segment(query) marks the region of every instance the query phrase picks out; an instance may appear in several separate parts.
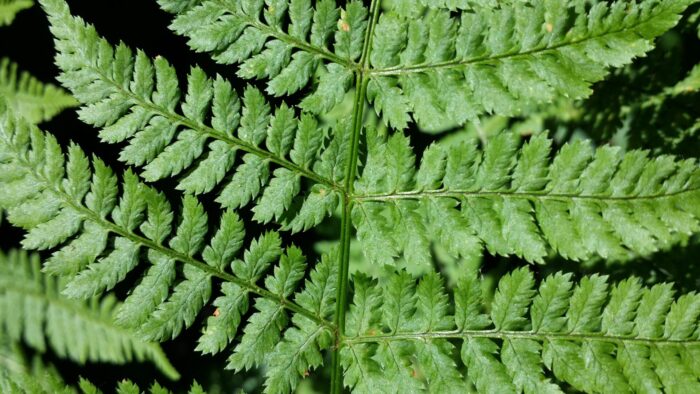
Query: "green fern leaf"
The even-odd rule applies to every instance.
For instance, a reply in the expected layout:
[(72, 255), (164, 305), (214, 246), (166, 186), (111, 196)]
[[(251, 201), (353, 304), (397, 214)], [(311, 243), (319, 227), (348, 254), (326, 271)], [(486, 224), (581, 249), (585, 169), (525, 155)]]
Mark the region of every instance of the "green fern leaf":
[(212, 239), (210, 244), (203, 251), (202, 255), (206, 263), (221, 270), (229, 260), (239, 251), (243, 244), (244, 232), (244, 225), (238, 216), (234, 211), (226, 211), (221, 218), (221, 224), (217, 232)]
[(41, 361), (40, 357), (36, 356), (29, 360), (24, 351), (18, 346), (8, 343), (4, 340), (0, 340), (0, 357), (2, 368), (0, 368), (0, 391), (13, 394), (36, 393), (75, 394), (75, 390), (67, 386), (54, 366)]
[[(0, 369), (0, 388), (6, 393), (18, 394), (27, 393), (46, 393), (69, 394), (83, 393), (84, 394), (100, 394), (103, 392), (90, 381), (82, 378), (77, 382), (76, 387), (66, 384), (64, 381), (52, 367), (43, 365), (35, 362), (30, 371), (8, 372)], [(143, 393), (156, 394), (171, 394), (171, 391), (166, 389), (158, 383), (153, 383), (147, 391), (142, 391), (139, 386), (129, 380), (121, 380), (116, 385), (114, 392), (118, 394), (139, 394)], [(202, 387), (195, 381), (188, 392), (190, 394), (206, 394)]]
[[(309, 84), (312, 76), (318, 72), (335, 74), (340, 70), (323, 64), (323, 60), (346, 66), (357, 60), (361, 51), (366, 25), (367, 10), (358, 2), (350, 2), (345, 9), (339, 10), (334, 0), (318, 1), (313, 8), (310, 0), (289, 0), (273, 1), (253, 0), (239, 4), (207, 1), (191, 6), (185, 6), (161, 3), (162, 9), (177, 14), (170, 27), (178, 34), (188, 37), (188, 44), (194, 51), (211, 53), (214, 60), (223, 64), (242, 63), (239, 76), (250, 78), (269, 78), (267, 92), (276, 96), (295, 93)], [(328, 103), (336, 101), (338, 96), (331, 98), (326, 91), (332, 84), (334, 93), (342, 95), (350, 86), (321, 78), (316, 96)], [(331, 49), (331, 37), (334, 42)]]
[[(0, 61), (0, 92), (6, 99), (17, 113), (33, 123), (38, 123), (49, 120), (65, 109), (76, 106), (77, 102), (63, 90), (51, 84), (42, 83), (28, 73), (18, 71), (18, 66), (7, 59), (3, 57)], [(8, 19), (3, 19), (4, 7), (8, 7), (0, 2), (0, 22)], [(23, 4), (23, 1), (14, 1), (9, 4)], [(31, 5), (31, 0), (24, 3)]]
[[(77, 147), (71, 146), (67, 163), (54, 137), (43, 133), (23, 119), (15, 119), (5, 104), (0, 110), (0, 173), (9, 175), (0, 179), (0, 199), (12, 214), (23, 202), (14, 202), (14, 191), (20, 189), (32, 200), (50, 194), (60, 202), (43, 222), (38, 222), (28, 228), (30, 235), (37, 228), (57, 226), (53, 218), (65, 211), (77, 215), (83, 224), (74, 240), (67, 242), (57, 230), (51, 239), (54, 263), (46, 269), (74, 273), (62, 293), (70, 297), (87, 298), (101, 294), (123, 281), (128, 273), (145, 260), (152, 264), (141, 282), (137, 284), (117, 313), (117, 322), (137, 330), (146, 338), (164, 340), (174, 338), (191, 325), (209, 301), (215, 288), (212, 278), (221, 279), (221, 295), (213, 302), (218, 311), (208, 320), (197, 349), (206, 353), (219, 353), (235, 340), (238, 326), (243, 326), (241, 317), (247, 314), (250, 301), (255, 301), (256, 309), (243, 329), (244, 333), (230, 361), (233, 368), (268, 365), (267, 386), (268, 392), (290, 392), (310, 370), (323, 364), (322, 351), (331, 347), (337, 280), (337, 255), (324, 255), (304, 286), (299, 286), (307, 265), (300, 251), (291, 246), (282, 257), (281, 237), (275, 232), (268, 232), (250, 243), (241, 260), (233, 259), (243, 244), (244, 228), (238, 216), (231, 211), (223, 215), (218, 229), (211, 234), (206, 213), (196, 197), (188, 195), (183, 198), (181, 210), (175, 215), (164, 196), (138, 181), (135, 175), (127, 171), (120, 182), (110, 169), (96, 159), (91, 164)], [(85, 236), (80, 233), (96, 226), (108, 240), (88, 254), (68, 255)], [(185, 263), (181, 278), (175, 270), (175, 262)], [(178, 223), (173, 230), (175, 216)]]
[(200, 311), (208, 301), (212, 292), (210, 275), (194, 268), (186, 267), (183, 273), (184, 279), (175, 286), (171, 295), (165, 302), (160, 304), (148, 320), (139, 330), (147, 339), (163, 341), (179, 336), (183, 329), (191, 326)]
[[(291, 392), (298, 384), (301, 378), (305, 377), (311, 369), (317, 368), (323, 364), (323, 356), (320, 351), (331, 348), (332, 342), (332, 334), (325, 325), (320, 324), (302, 315), (297, 314), (292, 317), (293, 327), (286, 331), (283, 338), (276, 344), (274, 349), (269, 355), (269, 368), (266, 373), (265, 392)], [(305, 283), (305, 289), (295, 297), (295, 301), (300, 305), (323, 319), (330, 319), (334, 311), (337, 280), (337, 267), (334, 263), (338, 257), (332, 256), (325, 256), (310, 275), (310, 279)]]
[[(232, 82), (194, 67), (184, 76), (165, 59), (120, 44), (113, 46), (59, 0), (39, 0), (48, 14), (56, 44), (60, 81), (80, 102), (79, 118), (98, 129), (101, 140), (118, 146), (119, 159), (130, 168), (118, 175), (97, 158), (89, 159), (75, 144), (64, 151), (55, 138), (40, 131), (0, 102), (0, 203), (10, 223), (26, 231), (23, 247), (47, 251), (45, 271), (66, 277), (65, 296), (89, 299), (118, 287), (126, 296), (116, 312), (116, 322), (148, 339), (173, 340), (203, 321), (196, 350), (212, 356), (230, 350), (227, 367), (236, 371), (260, 369), (266, 393), (290, 393), (331, 355), (331, 391), (386, 392), (698, 392), (698, 296), (692, 292), (676, 299), (669, 285), (646, 288), (634, 277), (615, 284), (599, 273), (574, 280), (572, 274), (554, 274), (539, 283), (527, 268), (502, 275), (493, 297), (482, 297), (482, 284), (476, 274), (461, 268), (478, 263), (484, 252), (542, 263), (555, 254), (571, 260), (628, 260), (685, 242), (700, 230), (697, 161), (606, 146), (595, 149), (583, 140), (557, 146), (542, 133), (492, 133), (479, 128), (483, 114), (526, 115), (539, 105), (590, 96), (592, 84), (651, 50), (657, 37), (673, 27), (693, 0), (588, 1), (396, 0), (377, 1), (293, 0), (158, 0), (162, 9), (175, 15), (170, 28), (221, 64), (236, 64), (239, 78), (260, 80), (264, 88)], [(272, 223), (293, 233), (317, 228), (341, 239), (312, 268), (301, 252), (268, 226)], [(431, 133), (465, 125), (474, 123), (442, 141), (420, 140), (416, 153), (402, 130), (411, 127)], [(153, 183), (168, 179), (185, 197), (175, 198), (139, 181)], [(663, 94), (672, 96), (695, 85), (694, 74)], [(447, 259), (446, 272), (461, 271), (446, 281), (432, 269)], [(339, 228), (327, 232), (322, 222), (337, 212)], [(349, 277), (349, 272), (367, 270), (379, 278)], [(117, 390), (137, 393), (138, 386), (124, 381)], [(241, 217), (258, 222), (252, 235)], [(224, 209), (210, 209), (214, 200)], [(233, 211), (247, 206), (249, 214)]]
[[(88, 362), (103, 362), (123, 364), (133, 361), (142, 361), (147, 360), (154, 363), (168, 378), (176, 379), (180, 376), (157, 344), (143, 341), (135, 333), (121, 328), (114, 323), (114, 313), (121, 307), (111, 295), (100, 299), (95, 298), (87, 302), (72, 301), (59, 294), (64, 284), (40, 273), (40, 261), (37, 255), (32, 255), (18, 251), (12, 251), (8, 254), (0, 253), (0, 334), (5, 339), (13, 341), (22, 341), (37, 352), (44, 352), (48, 347), (61, 358), (66, 358), (82, 364)], [(85, 341), (86, 336), (92, 340)]]
[[(683, 295), (674, 301), (670, 286), (665, 285), (643, 288), (637, 279), (628, 279), (608, 289), (606, 278), (599, 276), (584, 277), (573, 290), (570, 275), (556, 274), (548, 277), (537, 288), (531, 272), (523, 267), (501, 278), (491, 309), (493, 320), (485, 314), (480, 285), (475, 276), (466, 276), (455, 291), (456, 306), (454, 317), (448, 316), (446, 300), (448, 296), (436, 275), (427, 275), (416, 284), (406, 273), (392, 274), (381, 289), (363, 277), (355, 278), (355, 298), (348, 319), (348, 335), (343, 342), (347, 385), (361, 392), (368, 391), (368, 383), (382, 391), (404, 388), (445, 388), (448, 392), (463, 384), (465, 378), (481, 392), (538, 392), (561, 393), (566, 384), (586, 392), (621, 392), (646, 391), (689, 392), (697, 389), (698, 377), (691, 354), (700, 346), (697, 329), (700, 312), (700, 298), (694, 293)], [(466, 370), (457, 365), (449, 340), (462, 344), (461, 358)], [(377, 316), (375, 307), (383, 300), (386, 312), (382, 320)], [(367, 374), (370, 383), (361, 382), (357, 374), (361, 371), (373, 371)], [(416, 358), (410, 349), (421, 349)], [(439, 375), (432, 373), (437, 366), (441, 369)]]
[[(287, 315), (282, 306), (265, 299), (258, 299), (254, 308), (258, 311), (252, 315), (239, 344), (236, 347), (229, 360), (228, 368), (237, 370), (248, 369), (261, 364), (266, 353), (271, 352), (279, 341), (282, 327), (288, 324)], [(304, 261), (300, 250), (296, 248), (291, 248), (281, 257), (279, 266), (275, 268), (274, 275), (267, 278), (265, 284), (270, 291), (281, 297), (288, 298), (304, 275)]]
[(253, 210), (255, 214), (254, 220), (264, 223), (268, 223), (274, 219), (278, 221), (282, 214), (288, 210), (294, 197), (300, 192), (300, 180), (294, 173), (285, 169), (276, 169), (274, 176), (259, 201), (257, 206)]
[(33, 6), (34, 2), (31, 0), (0, 0), (0, 26), (10, 25), (13, 21), (17, 13), (18, 13)]
[(647, 255), (698, 231), (698, 213), (697, 164), (692, 160), (678, 160), (670, 156), (651, 158), (643, 150), (622, 154), (618, 148), (604, 147), (594, 150), (584, 142), (566, 145), (550, 160), (551, 141), (538, 134), (520, 148), (514, 134), (503, 134), (493, 138), (481, 153), (471, 145), (461, 144), (454, 148), (444, 148), (439, 143), (427, 149), (418, 172), (412, 164), (414, 159), (405, 137), (397, 133), (386, 142), (371, 148), (361, 177), (356, 184), (357, 202), (353, 214), (358, 237), (368, 259), (388, 264), (402, 253), (409, 258), (409, 252), (393, 230), (399, 226), (413, 227), (414, 220), (396, 212), (400, 210), (418, 211), (422, 223), (435, 222), (433, 235), (419, 229), (415, 235), (423, 240), (423, 254), (429, 254), (430, 241), (437, 241), (458, 256), (469, 256), (482, 243), (492, 253), (506, 255), (515, 254), (529, 261), (542, 262), (550, 248), (569, 259), (582, 260), (594, 255), (612, 259), (622, 258), (628, 254)]
[(308, 112), (315, 113), (321, 113), (329, 111), (342, 102), (345, 94), (349, 89), (353, 76), (352, 72), (343, 66), (336, 64), (327, 64), (325, 71), (318, 79), (318, 86), (314, 92), (303, 99), (299, 105), (300, 108)]
[(443, 9), (452, 11), (461, 10), (468, 10), (491, 9), (509, 6), (520, 3), (527, 4), (528, 0), (519, 1), (519, 0), (453, 0), (438, 0), (434, 1), (426, 0), (422, 0), (415, 2), (408, 0), (389, 0), (386, 5), (393, 11), (402, 16), (411, 17), (415, 17), (424, 12), (426, 8), (433, 9)]
[(133, 329), (140, 327), (149, 320), (151, 313), (168, 298), (170, 288), (173, 284), (176, 278), (176, 269), (174, 260), (158, 252), (152, 251), (148, 251), (148, 260), (152, 262), (153, 266), (148, 269), (147, 273), (141, 281), (134, 289), (131, 294), (117, 311), (116, 320), (119, 325)]
[[(588, 10), (575, 6), (579, 2), (539, 0), (531, 2), (512, 2), (499, 8), (477, 7), (473, 13), (464, 12), (456, 19), (445, 10), (418, 11), (420, 18), (410, 16), (417, 6), (405, 4), (404, 18), (381, 17), (375, 31), (373, 46), (387, 50), (383, 55), (372, 59), (371, 81), (376, 110), (383, 116), (385, 123), (397, 128), (405, 128), (407, 116), (411, 115), (421, 127), (430, 130), (438, 130), (472, 120), (484, 113), (515, 115), (533, 103), (547, 103), (558, 97), (581, 98), (591, 94), (590, 85), (604, 78), (609, 67), (621, 67), (652, 49), (652, 39), (675, 25), (681, 12), (691, 3), (685, 0), (659, 2), (649, 1), (634, 4), (624, 1), (610, 3), (598, 2)], [(471, 2), (431, 2), (430, 7), (463, 8)], [(389, 31), (406, 32), (397, 44), (397, 34), (385, 34)], [(403, 113), (393, 113), (403, 106)]]
[[(126, 46), (112, 47), (79, 18), (71, 16), (65, 2), (50, 0), (42, 3), (49, 15), (59, 54), (55, 60), (63, 72), (60, 79), (82, 104), (79, 114), (83, 121), (101, 128), (100, 136), (104, 141), (114, 143), (129, 142), (121, 151), (120, 160), (132, 165), (143, 167), (140, 177), (150, 182), (178, 176), (178, 188), (190, 193), (207, 193), (220, 186), (218, 200), (226, 208), (238, 208), (254, 201), (257, 220), (265, 223), (274, 220), (282, 224), (282, 216), (292, 219), (308, 196), (300, 194), (299, 183), (302, 177), (324, 186), (329, 193), (338, 196), (337, 179), (331, 179), (316, 172), (315, 167), (335, 158), (324, 154), (325, 134), (312, 116), (302, 112), (299, 116), (284, 104), (271, 115), (271, 108), (260, 91), (250, 86), (245, 89), (241, 99), (229, 82), (218, 76), (212, 80), (198, 67), (193, 68), (187, 78), (187, 92), (181, 104), (176, 72), (166, 60), (159, 57), (153, 61), (140, 51), (135, 54)], [(215, 11), (219, 4), (211, 2), (192, 8), (192, 16)], [(243, 163), (234, 168), (237, 151), (244, 151)], [(303, 2), (299, 2), (296, 12), (302, 17)], [(76, 48), (93, 48), (84, 55)], [(298, 225), (292, 229), (300, 230), (306, 227)], [(309, 29), (301, 26), (298, 34)], [(267, 149), (260, 146), (264, 140)], [(300, 218), (301, 223), (310, 219)], [(271, 170), (271, 164), (279, 167)]]
[[(117, 394), (140, 394), (146, 392), (150, 394), (170, 394), (171, 392), (161, 386), (157, 383), (153, 383), (149, 388), (148, 391), (144, 391), (136, 384), (128, 380), (122, 380), (117, 384), (116, 391)], [(95, 387), (92, 383), (84, 379), (81, 379), (80, 384), (80, 389), (85, 393), (100, 393), (100, 390)], [(189, 394), (206, 394), (206, 392), (195, 380), (192, 384), (187, 392)]]
[(533, 296), (534, 276), (526, 269), (520, 269), (514, 271), (509, 274), (502, 277), (499, 283), (498, 291), (494, 296), (491, 308), (491, 318), (497, 330), (509, 330), (522, 329), (526, 321), (525, 317), (529, 303)]
[(119, 238), (115, 243), (114, 250), (106, 257), (94, 263), (89, 265), (87, 269), (82, 271), (72, 280), (67, 285), (63, 292), (67, 297), (82, 299), (94, 296), (107, 290), (111, 290), (116, 284), (125, 279), (126, 275), (138, 265), (139, 246), (123, 238)]

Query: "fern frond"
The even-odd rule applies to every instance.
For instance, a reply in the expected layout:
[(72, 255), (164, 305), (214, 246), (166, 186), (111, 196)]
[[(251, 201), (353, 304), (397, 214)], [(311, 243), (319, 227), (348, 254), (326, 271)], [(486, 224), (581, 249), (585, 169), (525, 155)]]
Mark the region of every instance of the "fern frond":
[[(464, 0), (372, 2), (323, 0), (159, 0), (160, 7), (175, 15), (171, 28), (199, 52), (208, 52), (219, 63), (240, 65), (239, 77), (262, 80), (269, 95), (300, 100), (295, 107), (278, 100), (276, 109), (255, 86), (236, 90), (230, 82), (194, 67), (181, 84), (168, 61), (119, 45), (113, 46), (80, 18), (72, 16), (65, 0), (40, 0), (50, 19), (62, 81), (83, 106), (79, 117), (99, 129), (102, 140), (120, 145), (120, 160), (135, 168), (117, 176), (99, 158), (90, 159), (74, 144), (64, 152), (54, 138), (12, 115), (0, 102), (0, 203), (12, 224), (27, 230), (23, 247), (52, 252), (43, 269), (69, 278), (63, 294), (73, 298), (90, 298), (116, 288), (129, 290), (116, 321), (152, 340), (171, 340), (203, 320), (197, 351), (213, 355), (231, 349), (227, 367), (238, 371), (261, 368), (266, 393), (289, 393), (331, 354), (331, 392), (340, 393), (344, 385), (359, 392), (554, 392), (697, 391), (700, 300), (693, 292), (674, 300), (669, 284), (645, 289), (632, 278), (609, 290), (606, 277), (586, 276), (575, 286), (569, 275), (557, 274), (538, 285), (526, 268), (504, 275), (492, 301), (482, 301), (476, 275), (464, 275), (453, 294), (448, 294), (438, 273), (418, 280), (390, 265), (381, 279), (348, 278), (352, 251), (361, 249), (372, 263), (392, 263), (400, 255), (412, 266), (433, 264), (432, 244), (453, 258), (480, 258), (483, 247), (497, 255), (517, 255), (530, 262), (543, 262), (551, 251), (576, 261), (598, 256), (614, 260), (653, 252), (681, 242), (700, 230), (700, 175), (695, 161), (609, 147), (595, 149), (582, 141), (563, 146), (551, 159), (552, 141), (539, 134), (522, 146), (514, 133), (489, 138), (482, 151), (473, 143), (435, 143), (417, 158), (405, 136), (367, 127), (367, 100), (388, 126), (402, 130), (412, 122), (429, 131), (477, 120), (484, 114), (517, 115), (538, 104), (590, 96), (591, 84), (651, 49), (655, 38), (675, 25), (691, 0), (537, 0), (515, 1)], [(311, 268), (299, 248), (284, 245), (277, 231), (250, 236), (235, 209), (249, 205), (253, 220), (300, 232), (319, 225), (331, 212), (340, 211), (339, 244)], [(186, 196), (175, 201), (140, 181), (152, 182), (174, 177)], [(215, 192), (224, 210), (213, 220), (196, 195)], [(351, 114), (319, 116), (333, 126), (322, 125), (315, 115), (352, 107)], [(347, 316), (349, 286), (353, 286), (355, 300)], [(351, 248), (354, 224), (359, 244)]]
[(483, 112), (514, 116), (535, 103), (546, 103), (560, 97), (582, 98), (591, 94), (590, 84), (602, 80), (609, 68), (621, 66), (653, 49), (653, 39), (675, 25), (683, 11), (693, 1), (683, 0), (630, 2), (622, 0), (611, 3), (598, 2), (590, 8), (577, 6), (578, 1), (537, 0), (525, 2), (514, 2), (509, 6), (495, 9), (481, 8), (474, 12), (462, 12), (457, 19), (447, 11), (433, 10), (423, 13), (417, 18), (409, 18), (390, 13), (381, 16), (375, 30), (368, 91), (368, 97), (387, 124), (400, 129), (405, 128), (412, 117), (423, 128), (434, 130), (477, 119)]
[(700, 89), (700, 64), (694, 66), (685, 78), (673, 86), (668, 89), (665, 93), (672, 95), (677, 96), (685, 93), (696, 92)]
[[(612, 73), (610, 77), (599, 84), (594, 94), (588, 99), (576, 105), (576, 117), (562, 120), (555, 112), (550, 115), (548, 121), (556, 121), (572, 132), (576, 129), (586, 130), (595, 141), (612, 143), (630, 149), (646, 147), (656, 152), (677, 154), (695, 157), (700, 145), (698, 140), (700, 109), (696, 104), (700, 94), (700, 66), (690, 67), (689, 60), (683, 45), (697, 44), (697, 39), (680, 34), (683, 27), (679, 26), (659, 41), (659, 46), (645, 58)], [(673, 41), (671, 37), (679, 37), (679, 41)]]
[(179, 379), (179, 374), (170, 363), (158, 344), (144, 341), (134, 333), (117, 326), (114, 322), (114, 313), (120, 306), (113, 297), (106, 297), (101, 300), (93, 299), (86, 303), (67, 299), (59, 293), (62, 286), (55, 280), (40, 273), (40, 262), (38, 256), (19, 251), (13, 251), (8, 254), (0, 253), (0, 335), (12, 341), (22, 341), (38, 352), (43, 352), (49, 347), (57, 356), (81, 363), (92, 362), (101, 362), (122, 364), (132, 361), (151, 361), (167, 376), (172, 379)]
[[(364, 71), (370, 76), (366, 95), (387, 124), (403, 130), (412, 118), (426, 129), (438, 129), (476, 119), (482, 113), (518, 114), (531, 104), (549, 102), (558, 97), (582, 98), (591, 94), (590, 85), (604, 78), (609, 67), (619, 67), (651, 50), (653, 39), (673, 26), (692, 0), (657, 1), (649, 0), (637, 3), (621, 0), (608, 5), (602, 1), (590, 7), (578, 0), (563, 1), (546, 0), (511, 2), (450, 0), (446, 1), (393, 1), (381, 16), (374, 30), (369, 64)], [(319, 113), (327, 111), (340, 101), (349, 87), (354, 69), (366, 65), (358, 63), (366, 28), (368, 11), (358, 2), (351, 2), (339, 12), (334, 0), (320, 1), (313, 10), (309, 0), (251, 1), (239, 4), (210, 0), (193, 7), (163, 1), (161, 6), (177, 15), (171, 27), (176, 33), (188, 37), (192, 49), (212, 53), (215, 60), (226, 64), (243, 63), (238, 75), (244, 78), (269, 78), (267, 92), (278, 96), (294, 93), (305, 86), (318, 67), (319, 80), (313, 94), (302, 102), (302, 108)], [(327, 45), (331, 34), (336, 34), (332, 52)], [(449, 10), (465, 10), (454, 17)]]
[[(153, 394), (170, 394), (171, 392), (157, 383), (153, 383), (147, 390), (143, 390), (136, 384), (129, 380), (122, 380), (117, 385), (115, 392), (118, 394), (140, 394), (144, 393)], [(84, 394), (101, 394), (102, 392), (91, 382), (85, 379), (81, 379), (79, 383), (80, 392)], [(195, 381), (187, 392), (189, 394), (206, 394), (206, 391)]]
[[(181, 102), (176, 72), (165, 59), (158, 57), (153, 61), (140, 51), (135, 54), (124, 45), (112, 47), (79, 18), (71, 16), (66, 4), (59, 0), (46, 0), (41, 3), (49, 14), (59, 53), (56, 60), (63, 72), (60, 79), (83, 105), (79, 113), (82, 120), (101, 129), (101, 140), (111, 143), (128, 142), (121, 152), (120, 159), (129, 164), (143, 167), (142, 177), (148, 181), (179, 176), (178, 188), (188, 193), (201, 194), (220, 187), (217, 201), (225, 208), (238, 208), (254, 201), (255, 220), (266, 223), (273, 220), (297, 231), (316, 225), (336, 207), (339, 200), (337, 186), (343, 179), (342, 167), (348, 154), (338, 148), (348, 136), (344, 129), (329, 133), (310, 115), (303, 113), (297, 118), (295, 111), (283, 103), (273, 111), (260, 91), (248, 86), (240, 98), (229, 82), (218, 76), (212, 80), (196, 67), (190, 71), (185, 99)], [(319, 185), (316, 193), (300, 196), (302, 177)], [(235, 166), (237, 151), (243, 151), (241, 163)]]
[(511, 6), (518, 3), (527, 4), (530, 0), (420, 0), (416, 1), (410, 0), (390, 0), (384, 2), (384, 6), (393, 12), (405, 17), (416, 17), (423, 13), (427, 9), (439, 9), (452, 11), (465, 10), (494, 9), (494, 8)]
[[(210, 233), (207, 214), (194, 196), (185, 196), (177, 216), (164, 196), (141, 182), (128, 170), (120, 182), (110, 169), (98, 159), (89, 160), (76, 145), (69, 147), (67, 163), (54, 137), (43, 133), (25, 121), (15, 119), (5, 107), (0, 109), (0, 202), (9, 209), (8, 220), (29, 230), (23, 242), (25, 248), (53, 250), (53, 255), (44, 265), (44, 271), (71, 277), (62, 293), (71, 298), (89, 298), (112, 289), (145, 259), (151, 264), (141, 282), (135, 286), (117, 313), (118, 322), (152, 340), (166, 340), (174, 338), (191, 325), (211, 298), (215, 279), (221, 282), (221, 294), (212, 302), (217, 309), (207, 322), (197, 348), (204, 353), (218, 353), (233, 341), (251, 302), (255, 301), (256, 312), (252, 314), (230, 361), (230, 368), (246, 369), (263, 364), (269, 365), (266, 384), (268, 392), (290, 392), (304, 375), (324, 362), (319, 353), (331, 346), (337, 277), (337, 255), (326, 255), (310, 274), (310, 279), (300, 288), (306, 264), (300, 250), (292, 246), (283, 251), (278, 233), (269, 232), (252, 241), (240, 259), (234, 259), (243, 245), (244, 228), (237, 214), (229, 209), (224, 213), (216, 230)], [(181, 279), (176, 272), (176, 262), (184, 263)]]
[(340, 102), (353, 79), (352, 71), (360, 57), (366, 28), (368, 11), (359, 0), (348, 2), (344, 9), (339, 9), (335, 0), (325, 0), (314, 2), (307, 0), (254, 0), (242, 2), (211, 0), (189, 7), (174, 5), (169, 1), (160, 1), (161, 7), (176, 14), (170, 28), (178, 34), (187, 37), (189, 45), (194, 51), (211, 53), (214, 60), (223, 64), (241, 63), (238, 75), (243, 78), (269, 79), (267, 93), (277, 96), (292, 94), (307, 86), (314, 75), (320, 79), (314, 93), (301, 107), (320, 112), (327, 111)]
[(536, 288), (533, 274), (525, 267), (502, 276), (489, 312), (485, 310), (477, 275), (467, 275), (454, 291), (455, 310), (452, 316), (447, 309), (448, 296), (438, 274), (430, 274), (417, 282), (405, 273), (396, 274), (380, 284), (362, 277), (355, 278), (355, 296), (347, 321), (348, 330), (342, 350), (345, 368), (345, 385), (357, 392), (467, 392), (471, 386), (481, 392), (516, 393), (563, 393), (565, 384), (584, 392), (618, 393), (631, 392), (655, 392), (686, 393), (700, 391), (697, 357), (700, 351), (697, 320), (700, 313), (700, 296), (692, 292), (675, 299), (671, 285), (662, 284), (646, 289), (633, 277), (610, 287), (605, 276), (587, 276), (575, 284), (570, 274), (557, 274), (547, 277)]
[[(94, 384), (82, 377), (75, 387), (66, 383), (54, 366), (44, 362), (37, 356), (28, 359), (20, 347), (8, 346), (0, 339), (0, 391), (4, 394), (74, 394), (78, 393), (93, 394), (103, 393)], [(142, 394), (141, 390), (129, 380), (123, 380), (117, 384), (115, 392), (119, 394), (131, 393)], [(167, 394), (172, 393), (157, 383), (153, 383), (149, 388), (148, 393), (155, 394)], [(205, 390), (195, 381), (191, 386), (189, 393), (204, 394)]]
[(38, 123), (49, 120), (59, 113), (68, 108), (76, 106), (77, 102), (63, 90), (51, 84), (41, 82), (26, 72), (19, 72), (16, 64), (3, 57), (0, 61), (0, 94), (8, 100), (16, 113), (34, 123)]
[(16, 343), (12, 344), (6, 343), (3, 338), (0, 338), (0, 392), (11, 394), (24, 394), (28, 393), (47, 394), (53, 393), (60, 394), (74, 394), (77, 392), (72, 388), (67, 386), (54, 366), (43, 363), (40, 357), (36, 356), (29, 361), (21, 348)]
[(33, 0), (0, 0), (0, 26), (10, 25), (13, 21), (17, 13), (18, 13), (33, 6), (34, 3)]
[[(0, 369), (0, 388), (3, 393), (12, 394), (24, 394), (28, 393), (37, 394), (74, 394), (78, 393), (89, 394), (100, 394), (104, 392), (87, 379), (81, 378), (77, 385), (77, 388), (66, 384), (54, 368), (35, 362), (31, 369), (27, 371), (13, 371)], [(146, 392), (150, 394), (169, 394), (172, 392), (157, 383), (153, 383), (147, 391), (142, 391), (139, 386), (128, 380), (122, 380), (116, 386), (114, 392), (118, 394), (141, 394)], [(194, 382), (188, 392), (190, 394), (205, 394), (206, 392), (198, 383)]]
[(469, 256), (483, 244), (492, 254), (517, 255), (531, 262), (542, 262), (551, 248), (567, 259), (583, 260), (595, 255), (610, 259), (621, 258), (628, 254), (647, 255), (697, 232), (700, 213), (700, 172), (695, 160), (680, 160), (672, 156), (650, 157), (647, 151), (633, 151), (623, 154), (621, 149), (609, 146), (594, 149), (586, 142), (581, 141), (566, 145), (550, 160), (551, 141), (541, 133), (520, 147), (517, 136), (508, 133), (492, 138), (482, 152), (469, 142), (445, 147), (441, 144), (433, 144), (424, 152), (418, 171), (414, 165), (415, 159), (406, 137), (397, 134), (371, 148), (361, 177), (357, 183), (353, 218), (366, 258), (386, 264), (402, 253), (407, 260), (425, 264), (421, 256), (429, 256), (430, 234), (454, 256)]

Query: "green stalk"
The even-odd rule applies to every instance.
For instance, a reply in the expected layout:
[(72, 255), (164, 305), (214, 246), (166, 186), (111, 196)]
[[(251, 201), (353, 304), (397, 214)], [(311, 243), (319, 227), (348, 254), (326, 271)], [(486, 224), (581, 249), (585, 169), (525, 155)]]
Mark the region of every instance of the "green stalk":
[(381, 0), (372, 0), (370, 7), (369, 23), (365, 35), (362, 53), (360, 60), (360, 69), (356, 71), (355, 80), (355, 94), (353, 106), (351, 152), (345, 171), (343, 202), (343, 207), (341, 219), (340, 257), (339, 262), (335, 320), (336, 331), (335, 335), (336, 339), (332, 354), (331, 383), (331, 393), (338, 394), (343, 393), (343, 380), (342, 367), (340, 361), (341, 340), (345, 333), (345, 319), (348, 300), (350, 246), (352, 234), (352, 228), (351, 215), (353, 202), (352, 197), (358, 163), (360, 139), (363, 124), (367, 85), (369, 81), (369, 75), (367, 65), (371, 49), (374, 27), (377, 22)]

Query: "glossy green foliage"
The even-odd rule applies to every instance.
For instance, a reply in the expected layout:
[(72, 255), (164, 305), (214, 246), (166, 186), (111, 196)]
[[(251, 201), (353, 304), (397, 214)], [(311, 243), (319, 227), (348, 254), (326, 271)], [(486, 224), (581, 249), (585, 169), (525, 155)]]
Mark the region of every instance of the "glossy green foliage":
[(502, 277), (488, 311), (484, 306), (481, 287), (476, 275), (466, 276), (454, 291), (454, 312), (448, 307), (450, 299), (438, 274), (427, 275), (417, 282), (405, 273), (398, 273), (380, 283), (361, 276), (354, 279), (354, 299), (348, 317), (348, 329), (342, 354), (345, 371), (345, 385), (355, 392), (438, 392), (461, 393), (470, 391), (508, 393), (568, 393), (568, 387), (584, 392), (613, 393), (651, 392), (688, 393), (700, 390), (697, 358), (700, 353), (697, 318), (700, 314), (700, 296), (692, 293), (675, 298), (671, 285), (661, 284), (646, 289), (634, 277), (611, 286), (605, 276), (592, 275), (574, 283), (571, 274), (554, 274), (536, 285), (534, 275), (523, 267)]
[(166, 376), (172, 379), (179, 379), (179, 374), (170, 363), (158, 344), (145, 341), (135, 333), (119, 327), (114, 320), (115, 311), (121, 307), (112, 295), (99, 299), (95, 298), (84, 302), (69, 299), (60, 294), (62, 286), (60, 282), (40, 272), (40, 262), (37, 255), (30, 255), (22, 251), (13, 251), (8, 254), (0, 253), (0, 339), (16, 342), (20, 341), (41, 354), (49, 349), (60, 358), (69, 359), (81, 364), (98, 362), (120, 364), (147, 360), (154, 363)]

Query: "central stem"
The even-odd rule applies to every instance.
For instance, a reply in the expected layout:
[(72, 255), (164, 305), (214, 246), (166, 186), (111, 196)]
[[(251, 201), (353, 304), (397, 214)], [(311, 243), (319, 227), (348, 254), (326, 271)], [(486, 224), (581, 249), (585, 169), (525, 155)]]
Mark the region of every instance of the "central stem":
[(372, 41), (374, 27), (377, 22), (381, 0), (372, 0), (370, 7), (369, 22), (365, 34), (362, 52), (359, 64), (360, 68), (355, 73), (355, 94), (353, 104), (351, 146), (351, 153), (345, 169), (343, 204), (340, 234), (340, 253), (338, 265), (338, 283), (336, 301), (335, 325), (337, 329), (335, 335), (336, 339), (332, 354), (331, 385), (331, 393), (340, 394), (343, 390), (343, 377), (340, 359), (341, 341), (345, 333), (345, 318), (348, 301), (350, 248), (352, 233), (351, 215), (353, 202), (352, 198), (358, 163), (360, 139), (363, 125), (366, 91), (369, 80), (367, 67)]

